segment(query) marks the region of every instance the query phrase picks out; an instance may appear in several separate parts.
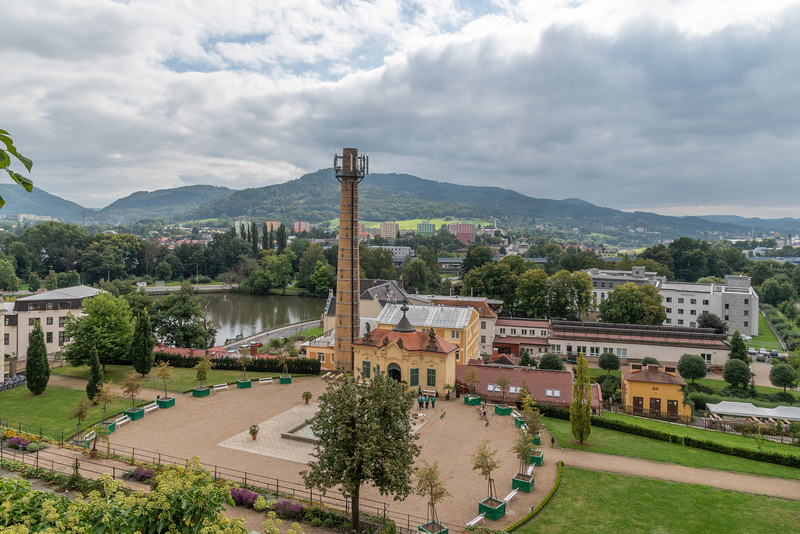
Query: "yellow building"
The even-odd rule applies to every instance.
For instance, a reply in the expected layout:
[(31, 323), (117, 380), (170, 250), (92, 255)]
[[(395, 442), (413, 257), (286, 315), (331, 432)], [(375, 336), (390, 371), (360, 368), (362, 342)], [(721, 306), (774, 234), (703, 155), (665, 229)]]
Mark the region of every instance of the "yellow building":
[(622, 395), (626, 410), (630, 413), (656, 415), (672, 419), (686, 420), (691, 417), (691, 406), (684, 404), (684, 395), (681, 388), (687, 384), (677, 374), (675, 367), (666, 366), (662, 368), (658, 365), (650, 365), (632, 364), (629, 371), (623, 372), (622, 377)]
[(375, 374), (383, 372), (393, 379), (406, 382), (410, 388), (418, 388), (424, 391), (436, 391), (441, 397), (447, 393), (445, 385), (455, 386), (457, 346), (442, 339), (432, 329), (427, 332), (417, 332), (404, 316), (393, 330), (379, 328), (367, 333), (353, 344), (357, 377), (368, 382)]
[(465, 364), (470, 360), (479, 357), (479, 352), (480, 313), (471, 306), (426, 306), (416, 305), (408, 306), (407, 314), (402, 311), (403, 306), (396, 304), (386, 304), (381, 311), (376, 320), (376, 328), (391, 329), (406, 315), (409, 322), (418, 331), (427, 331), (432, 327), (438, 337), (446, 341), (455, 344), (459, 350), (455, 360), (459, 364)]
[(380, 236), (383, 238), (393, 238), (397, 237), (398, 232), (399, 228), (398, 224), (394, 222), (382, 222), (380, 226)]

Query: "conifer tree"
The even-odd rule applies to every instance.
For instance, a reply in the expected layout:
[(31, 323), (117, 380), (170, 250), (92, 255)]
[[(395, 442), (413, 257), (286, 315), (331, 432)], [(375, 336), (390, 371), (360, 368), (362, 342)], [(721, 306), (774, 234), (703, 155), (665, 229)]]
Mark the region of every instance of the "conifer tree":
[(588, 437), (591, 431), (591, 388), (589, 380), (588, 368), (588, 364), (582, 354), (580, 354), (575, 367), (575, 381), (573, 387), (573, 392), (572, 401), (570, 407), (570, 419), (573, 437), (582, 444)]
[(146, 310), (138, 315), (134, 331), (130, 357), (135, 371), (143, 376), (149, 373), (153, 365), (154, 359), (153, 347), (155, 346), (156, 341), (153, 334), (153, 330), (149, 315)]
[(274, 237), (274, 229), (271, 225), (270, 227), (268, 239), (268, 249), (271, 250), (273, 249)]
[(276, 243), (278, 248), (277, 250), (278, 254), (281, 254), (287, 246), (288, 237), (287, 232), (285, 225), (281, 223), (277, 230)]
[(44, 392), (49, 382), (50, 372), (44, 336), (40, 323), (37, 321), (34, 326), (29, 335), (29, 342), (26, 354), (26, 384), (31, 393), (38, 395)]
[(90, 352), (89, 364), (90, 366), (90, 377), (86, 387), (86, 393), (89, 400), (94, 404), (99, 401), (95, 400), (103, 383), (103, 373), (99, 359), (99, 355), (96, 347), (93, 346)]
[(268, 227), (266, 221), (263, 225), (262, 230), (262, 250), (269, 250), (271, 247), (270, 243), (268, 243), (268, 231), (269, 233)]
[(250, 231), (251, 242), (253, 250), (253, 254), (257, 256), (258, 254), (258, 241), (259, 243), (257, 225), (255, 221), (252, 221)]

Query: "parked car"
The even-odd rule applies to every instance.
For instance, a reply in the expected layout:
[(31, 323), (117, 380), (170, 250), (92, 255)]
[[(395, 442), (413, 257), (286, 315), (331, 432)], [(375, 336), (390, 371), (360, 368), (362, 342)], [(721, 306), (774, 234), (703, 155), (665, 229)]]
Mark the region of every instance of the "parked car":
[(758, 353), (754, 347), (749, 347), (748, 350), (748, 354), (754, 355)]
[(768, 353), (768, 351), (764, 348), (759, 348), (759, 354), (763, 355), (767, 355)]
[(770, 355), (771, 357), (775, 357), (779, 356), (779, 354), (777, 350), (774, 349), (770, 351)]

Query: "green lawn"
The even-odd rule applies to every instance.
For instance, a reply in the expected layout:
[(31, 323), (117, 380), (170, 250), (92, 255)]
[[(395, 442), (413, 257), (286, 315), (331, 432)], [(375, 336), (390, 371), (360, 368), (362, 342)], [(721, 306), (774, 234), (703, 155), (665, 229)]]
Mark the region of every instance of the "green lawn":
[(592, 532), (661, 533), (736, 532), (761, 533), (788, 532), (800, 525), (800, 507), (797, 502), (711, 488), (704, 486), (647, 479), (564, 467), (561, 486), (549, 504), (538, 516), (518, 530), (519, 534)]
[[(800, 480), (800, 470), (711, 452), (682, 445), (669, 443), (593, 426), (587, 445), (580, 445), (573, 443), (570, 422), (551, 418), (543, 418), (543, 422), (552, 433), (561, 447), (673, 463), (692, 467), (718, 469), (720, 470)], [(695, 438), (693, 431), (702, 433), (700, 437), (707, 439), (714, 439), (714, 435), (718, 435), (720, 440), (729, 443), (728, 438), (739, 438), (731, 443), (742, 447), (741, 441), (752, 441), (752, 447), (757, 448), (755, 440), (738, 436), (731, 436), (720, 433), (676, 426), (674, 431), (681, 436), (690, 435)], [(783, 445), (767, 442), (763, 445), (765, 450), (773, 450), (778, 447), (779, 452), (800, 454), (800, 449), (787, 445)]]
[[(25, 385), (4, 392), (0, 392), (0, 418), (23, 423), (30, 426), (42, 427), (51, 431), (49, 435), (53, 438), (57, 433), (64, 432), (67, 437), (75, 431), (76, 420), (69, 419), (72, 411), (81, 398), (87, 399), (83, 390), (66, 389), (49, 386), (43, 394), (36, 396), (31, 394)], [(131, 407), (130, 399), (119, 398), (107, 406), (107, 418)], [(83, 423), (84, 428), (101, 420), (101, 406), (90, 406), (88, 418)]]
[(311, 328), (301, 331), (300, 335), (306, 338), (309, 338), (321, 336), (324, 332), (322, 327), (315, 327)]
[(758, 316), (759, 320), (759, 335), (754, 337), (751, 341), (745, 343), (747, 347), (752, 347), (756, 349), (763, 348), (770, 350), (774, 349), (777, 350), (782, 351), (783, 349), (778, 339), (770, 327), (765, 317), (759, 312)]
[[(179, 392), (184, 392), (198, 386), (196, 371), (192, 368), (174, 368), (172, 377), (167, 384), (168, 391)], [(212, 370), (202, 385), (208, 386), (221, 383), (233, 383), (242, 377), (241, 371), (225, 370)], [(119, 384), (125, 380), (133, 371), (131, 366), (121, 365), (106, 365), (105, 378)], [(88, 366), (71, 367), (67, 366), (53, 369), (52, 374), (77, 377), (88, 380), (90, 372)], [(139, 380), (143, 389), (156, 390), (163, 390), (162, 382), (152, 378), (152, 372), (143, 379), (139, 374)], [(248, 378), (252, 379), (271, 376), (276, 378), (281, 373), (248, 373)]]

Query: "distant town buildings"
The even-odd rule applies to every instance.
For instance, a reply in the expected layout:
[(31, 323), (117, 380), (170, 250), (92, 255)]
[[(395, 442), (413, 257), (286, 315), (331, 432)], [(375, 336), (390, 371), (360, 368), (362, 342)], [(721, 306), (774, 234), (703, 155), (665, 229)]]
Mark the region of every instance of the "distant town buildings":
[(385, 238), (393, 238), (397, 237), (399, 227), (397, 223), (393, 222), (382, 222), (380, 226), (380, 237)]
[(305, 221), (295, 221), (293, 227), (294, 233), (299, 233), (310, 230), (309, 229), (309, 223)]
[(435, 235), (436, 231), (435, 225), (429, 222), (422, 222), (417, 224), (417, 234), (421, 236), (428, 237), (432, 237)]
[(468, 223), (456, 223), (448, 226), (449, 232), (457, 237), (458, 240), (465, 244), (474, 242), (475, 238), (475, 225)]

